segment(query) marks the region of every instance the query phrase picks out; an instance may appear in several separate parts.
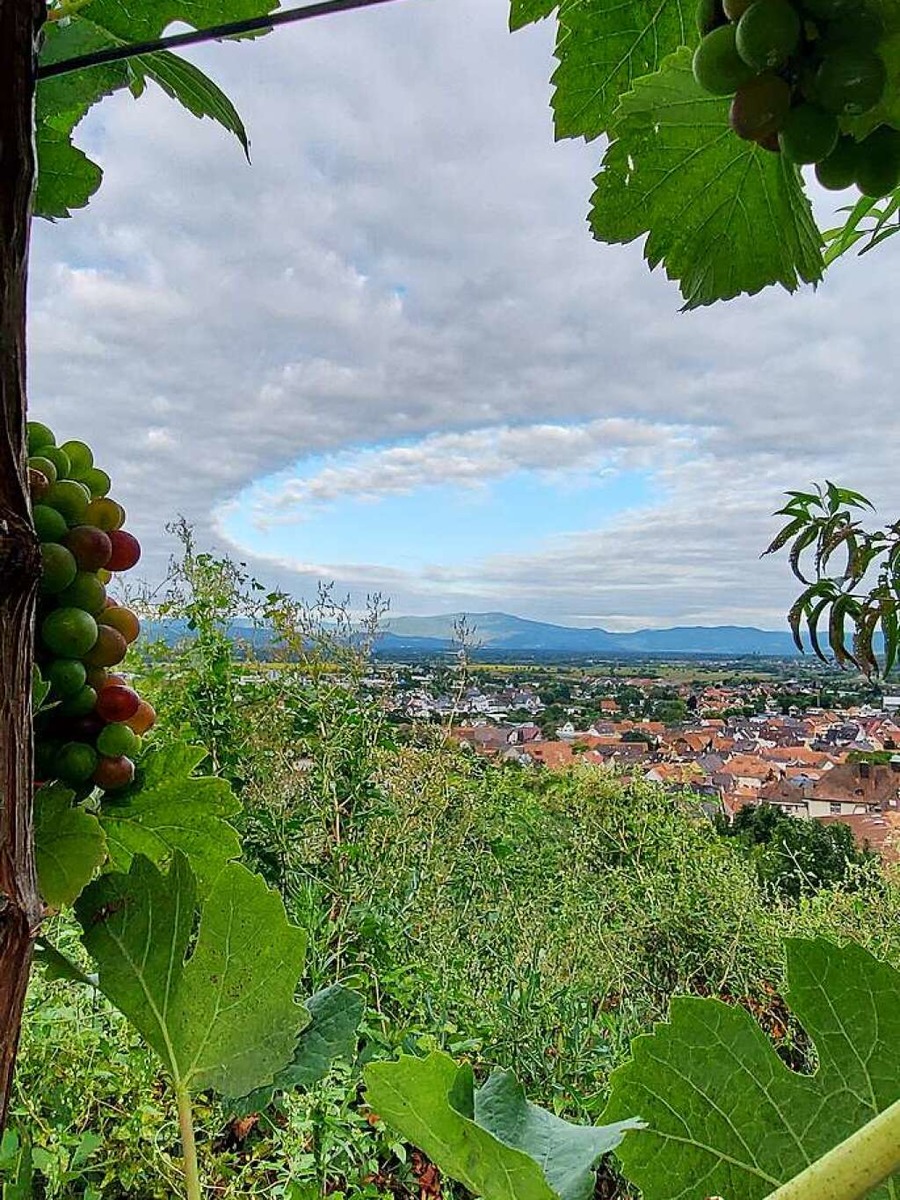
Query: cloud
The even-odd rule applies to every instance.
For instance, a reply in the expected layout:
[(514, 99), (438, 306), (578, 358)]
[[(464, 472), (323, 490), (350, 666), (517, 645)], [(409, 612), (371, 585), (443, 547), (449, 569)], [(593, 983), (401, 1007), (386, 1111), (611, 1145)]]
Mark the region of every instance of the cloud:
[(31, 276), (31, 389), (34, 415), (93, 443), (147, 548), (146, 571), (160, 572), (169, 551), (163, 525), (180, 511), (196, 524), (200, 541), (226, 548), (216, 515), (255, 481), (319, 457), (326, 466), (295, 490), (323, 503), (352, 489), (410, 492), (442, 472), (462, 488), (513, 463), (534, 471), (576, 472), (607, 461), (604, 438), (626, 438), (608, 461), (640, 459), (656, 476), (661, 500), (592, 535), (566, 533), (528, 553), (497, 553), (464, 569), (433, 563), (428, 575), (416, 576), (393, 562), (319, 562), (315, 568), (257, 557), (252, 543), (236, 548), (261, 575), (301, 591), (314, 586), (316, 574), (335, 574), (340, 585), (391, 590), (396, 611), (488, 605), (542, 617), (605, 612), (654, 624), (683, 619), (780, 621), (792, 589), (784, 565), (757, 562), (781, 490), (827, 475), (868, 491), (893, 514), (898, 498), (892, 441), (899, 353), (890, 303), (898, 245), (838, 265), (821, 288), (793, 298), (776, 292), (683, 317), (672, 285), (645, 270), (638, 247), (601, 247), (591, 241), (583, 220), (600, 146), (553, 142), (548, 100), (552, 29), (546, 24), (509, 36), (505, 0), (453, 0), (453, 4), (402, 4), (306, 23), (249, 44), (208, 47), (194, 55), (232, 94), (252, 133), (254, 167), (210, 121), (198, 122), (155, 93), (137, 103), (122, 95), (96, 108), (78, 135), (106, 169), (105, 186), (89, 210), (36, 235)]
[(388, 446), (350, 450), (332, 456), (311, 470), (300, 464), (298, 470), (252, 490), (263, 494), (251, 501), (258, 523), (314, 519), (328, 503), (346, 497), (374, 500), (391, 495), (411, 495), (438, 482), (462, 489), (482, 488), (488, 483), (522, 471), (534, 474), (536, 482), (595, 479), (600, 475), (627, 468), (655, 467), (697, 443), (698, 430), (612, 418), (585, 423), (497, 426), (457, 433), (436, 433), (419, 440)]

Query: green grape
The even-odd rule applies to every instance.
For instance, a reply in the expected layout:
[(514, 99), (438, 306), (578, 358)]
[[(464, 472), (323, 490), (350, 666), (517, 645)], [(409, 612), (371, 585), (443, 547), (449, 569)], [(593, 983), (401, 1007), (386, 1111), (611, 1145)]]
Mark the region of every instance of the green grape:
[(119, 529), (124, 525), (126, 517), (125, 510), (115, 501), (107, 497), (92, 499), (88, 507), (85, 517), (86, 522), (106, 532), (111, 532)]
[(840, 191), (850, 187), (855, 181), (858, 156), (856, 142), (851, 136), (841, 135), (831, 153), (816, 165), (816, 178), (823, 187), (829, 190)]
[(56, 758), (56, 770), (59, 778), (68, 783), (75, 784), (87, 782), (94, 772), (97, 766), (98, 757), (95, 750), (90, 745), (80, 742), (69, 742), (61, 747)]
[(886, 84), (886, 69), (883, 61), (874, 51), (849, 47), (842, 50), (835, 50), (824, 57), (815, 75), (815, 94), (822, 107), (840, 116), (860, 115), (870, 110), (881, 100)]
[(786, 82), (774, 74), (766, 73), (756, 76), (737, 90), (730, 111), (730, 124), (739, 137), (749, 140), (761, 141), (780, 130), (790, 110), (791, 90)]
[(886, 126), (880, 126), (858, 144), (855, 182), (864, 195), (879, 198), (895, 190), (900, 184), (900, 131)]
[(723, 7), (725, 14), (729, 20), (735, 23), (739, 22), (744, 13), (750, 7), (754, 0), (723, 0)]
[(114, 758), (124, 756), (133, 758), (138, 752), (140, 745), (140, 739), (128, 725), (123, 723), (112, 723), (105, 726), (98, 736), (96, 744), (98, 752), (102, 755)]
[(111, 487), (111, 481), (109, 475), (104, 471), (96, 467), (92, 467), (79, 477), (81, 482), (85, 483), (88, 487), (93, 498), (101, 498), (107, 495)]
[(57, 477), (57, 469), (55, 463), (51, 460), (43, 456), (31, 456), (28, 460), (28, 465), (30, 469), (38, 471), (45, 476), (50, 484), (56, 483)]
[(64, 607), (56, 609), (47, 615), (41, 625), (41, 635), (45, 646), (55, 655), (61, 657), (81, 658), (89, 652), (97, 641), (98, 633), (97, 623), (91, 615), (79, 608)]
[(60, 448), (53, 446), (47, 446), (42, 449), (41, 456), (50, 460), (54, 465), (56, 469), (56, 477), (61, 480), (69, 478), (71, 467), (70, 461), (66, 453)]
[(693, 71), (696, 82), (706, 91), (715, 95), (729, 95), (734, 93), (738, 87), (752, 78), (753, 72), (738, 54), (735, 42), (735, 26), (725, 25), (713, 30), (702, 39), (693, 56)]
[(59, 602), (63, 605), (82, 609), (96, 617), (103, 612), (106, 602), (106, 589), (93, 572), (87, 571), (78, 571), (71, 583), (58, 595)]
[(801, 25), (798, 13), (787, 0), (756, 0), (744, 13), (737, 26), (736, 37), (736, 48), (741, 58), (757, 71), (778, 68), (784, 65), (796, 49), (800, 39)]
[(725, 18), (718, 0), (698, 0), (696, 11), (696, 25), (699, 33), (702, 38), (713, 29), (724, 23)]
[(28, 451), (29, 455), (41, 453), (43, 448), (47, 446), (55, 446), (56, 442), (55, 436), (48, 426), (39, 422), (29, 421), (27, 425), (27, 437)]
[(812, 104), (804, 103), (794, 108), (788, 113), (779, 136), (780, 149), (792, 161), (799, 164), (809, 164), (819, 162), (831, 153), (837, 142), (839, 131), (836, 117)]
[(55, 542), (41, 543), (42, 572), (40, 584), (41, 591), (49, 596), (61, 593), (73, 583), (77, 573), (77, 565), (71, 552), (63, 546)]
[(47, 503), (61, 513), (69, 525), (74, 526), (83, 522), (90, 498), (88, 491), (81, 483), (73, 480), (62, 479), (51, 486), (46, 499)]
[(840, 16), (822, 27), (817, 45), (821, 50), (828, 52), (848, 47), (875, 50), (884, 35), (884, 24), (880, 16), (868, 8), (858, 12)]
[(46, 669), (46, 677), (55, 696), (65, 698), (72, 696), (79, 692), (84, 688), (86, 681), (86, 669), (80, 660), (60, 658), (52, 661)]
[(97, 701), (97, 692), (91, 687), (86, 685), (64, 700), (60, 706), (60, 710), (63, 715), (74, 718), (87, 716), (94, 711)]
[(32, 511), (33, 521), (38, 538), (42, 542), (52, 542), (59, 541), (66, 535), (68, 528), (66, 520), (56, 509), (44, 504), (36, 504)]
[(72, 477), (80, 479), (93, 467), (93, 454), (89, 447), (83, 442), (72, 440), (62, 444), (61, 449), (68, 455), (71, 465), (70, 472)]

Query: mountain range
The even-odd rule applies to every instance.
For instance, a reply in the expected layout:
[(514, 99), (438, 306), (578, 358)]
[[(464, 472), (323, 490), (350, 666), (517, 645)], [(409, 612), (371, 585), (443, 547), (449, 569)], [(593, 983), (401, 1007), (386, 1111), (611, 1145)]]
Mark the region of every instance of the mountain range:
[(797, 651), (790, 633), (739, 626), (688, 626), (665, 629), (645, 629), (627, 633), (611, 632), (598, 627), (578, 628), (525, 619), (500, 612), (456, 613), (425, 617), (397, 617), (383, 621), (384, 633), (377, 643), (382, 652), (447, 650), (458, 644), (454, 627), (465, 618), (472, 648), (490, 653), (519, 652), (546, 654), (645, 654), (746, 655), (793, 656)]
[[(469, 632), (468, 645), (476, 656), (495, 657), (522, 655), (547, 658), (557, 656), (674, 655), (739, 656), (754, 655), (784, 657), (798, 654), (789, 632), (763, 630), (740, 626), (688, 626), (665, 629), (647, 629), (626, 633), (608, 631), (598, 627), (571, 627), (521, 618), (501, 612), (482, 613), (455, 613), (419, 617), (409, 616), (384, 619), (376, 644), (376, 654), (391, 656), (406, 654), (418, 656), (451, 652), (460, 646), (455, 629), (464, 617)], [(184, 619), (146, 620), (144, 628), (149, 640), (160, 639), (172, 644), (194, 635)], [(229, 627), (235, 639), (252, 645), (257, 653), (264, 653), (272, 641), (269, 631), (238, 619)]]

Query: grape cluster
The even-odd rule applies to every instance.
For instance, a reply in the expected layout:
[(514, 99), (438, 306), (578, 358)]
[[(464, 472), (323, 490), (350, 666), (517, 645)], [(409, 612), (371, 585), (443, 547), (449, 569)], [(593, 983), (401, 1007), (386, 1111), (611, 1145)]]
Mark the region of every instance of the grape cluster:
[(900, 186), (900, 131), (882, 123), (859, 142), (845, 130), (846, 120), (868, 114), (880, 104), (887, 84), (887, 71), (878, 50), (885, 31), (880, 17), (861, 0), (699, 0), (698, 24), (702, 39), (693, 57), (695, 81), (709, 93), (733, 97), (729, 115), (732, 129), (740, 137), (782, 154), (798, 165), (815, 163), (817, 180), (828, 190), (842, 190), (855, 184), (865, 196), (880, 197)]
[(136, 614), (108, 596), (106, 587), (114, 573), (131, 569), (140, 559), (139, 541), (123, 529), (125, 509), (109, 496), (110, 477), (94, 465), (92, 451), (81, 441), (68, 441), (59, 446), (51, 429), (34, 421), (28, 425), (29, 477), (34, 525), (41, 544), (42, 570), (36, 641), (36, 663), (43, 680), (50, 685), (49, 704), (35, 717), (36, 776), (42, 783), (57, 778), (79, 791), (115, 791), (131, 783), (135, 773), (134, 759), (144, 735), (155, 722), (155, 712), (120, 675), (111, 674), (141, 631)]

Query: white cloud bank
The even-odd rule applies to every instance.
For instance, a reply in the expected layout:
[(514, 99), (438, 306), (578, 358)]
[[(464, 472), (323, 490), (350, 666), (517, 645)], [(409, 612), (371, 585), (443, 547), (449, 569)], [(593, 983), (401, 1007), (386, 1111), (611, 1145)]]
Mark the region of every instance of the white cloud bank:
[[(440, 465), (463, 487), (478, 469), (502, 470), (504, 454), (539, 470), (580, 471), (614, 426), (647, 437), (620, 453), (641, 456), (657, 474), (665, 500), (593, 535), (560, 535), (531, 554), (497, 554), (464, 573), (440, 565), (415, 578), (392, 563), (324, 563), (342, 585), (391, 590), (396, 612), (490, 606), (557, 620), (580, 614), (657, 624), (678, 621), (780, 623), (792, 588), (784, 565), (757, 562), (781, 490), (827, 475), (870, 492), (892, 514), (898, 507), (894, 436), (899, 349), (892, 302), (898, 239), (865, 259), (841, 263), (818, 292), (791, 298), (775, 292), (683, 317), (672, 285), (646, 272), (638, 247), (608, 248), (592, 243), (583, 220), (599, 146), (554, 143), (549, 112), (550, 27), (507, 34), (505, 0), (410, 2), (310, 23), (249, 44), (212, 47), (196, 54), (233, 95), (253, 134), (253, 169), (215, 126), (194, 120), (157, 95), (135, 104), (124, 95), (96, 108), (81, 135), (108, 172), (104, 188), (88, 212), (38, 232), (32, 269), (31, 364), (34, 414), (95, 445), (147, 546), (146, 570), (158, 572), (167, 555), (163, 523), (180, 511), (196, 523), (201, 540), (217, 541), (213, 514), (253, 481), (313, 455), (339, 456), (309, 487), (322, 499), (353, 486), (410, 489)], [(313, 585), (310, 573), (252, 558), (251, 567), (301, 591)], [(595, 429), (596, 447), (570, 436), (571, 428)]]

